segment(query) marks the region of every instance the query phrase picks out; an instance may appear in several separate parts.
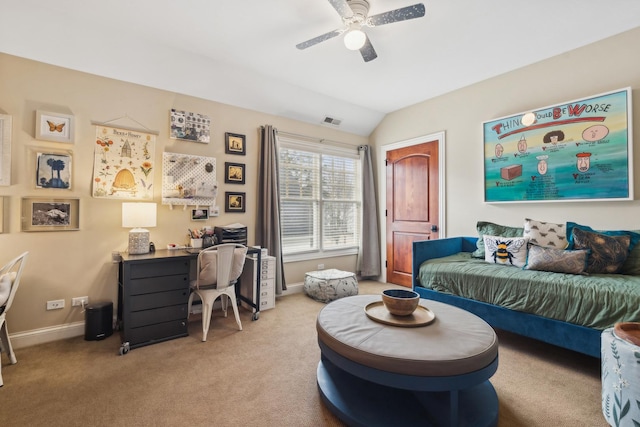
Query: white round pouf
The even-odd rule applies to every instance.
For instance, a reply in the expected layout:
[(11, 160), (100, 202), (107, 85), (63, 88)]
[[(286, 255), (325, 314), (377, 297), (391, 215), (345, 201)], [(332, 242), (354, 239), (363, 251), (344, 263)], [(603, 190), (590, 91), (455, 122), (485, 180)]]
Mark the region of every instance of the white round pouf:
[(328, 270), (313, 271), (305, 274), (304, 290), (306, 294), (315, 300), (327, 303), (343, 297), (357, 295), (358, 293), (358, 283), (355, 273), (343, 271), (335, 269), (326, 269)]

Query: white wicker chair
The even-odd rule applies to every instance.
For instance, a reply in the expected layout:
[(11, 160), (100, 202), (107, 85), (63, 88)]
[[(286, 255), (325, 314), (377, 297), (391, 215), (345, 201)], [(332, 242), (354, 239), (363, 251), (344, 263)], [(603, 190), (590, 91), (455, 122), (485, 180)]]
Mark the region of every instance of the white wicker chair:
[[(6, 315), (12, 303), (20, 283), (20, 279), (29, 253), (25, 252), (8, 263), (0, 270), (0, 353), (3, 351), (7, 353), (11, 364), (16, 364), (17, 360), (10, 341), (6, 320)], [(0, 365), (0, 387), (4, 386), (1, 372), (1, 362)]]

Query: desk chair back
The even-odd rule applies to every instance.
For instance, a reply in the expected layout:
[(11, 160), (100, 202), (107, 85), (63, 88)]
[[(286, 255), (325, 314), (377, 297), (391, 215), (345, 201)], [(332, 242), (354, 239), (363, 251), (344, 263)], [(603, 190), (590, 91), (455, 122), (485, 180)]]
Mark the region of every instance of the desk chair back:
[(210, 247), (203, 250), (199, 253), (197, 261), (197, 272), (196, 287), (201, 289), (204, 288), (215, 288), (220, 289), (235, 285), (242, 272), (244, 265), (246, 253), (248, 248), (242, 245), (233, 243), (229, 244), (223, 244)]
[(202, 320), (203, 332), (202, 341), (206, 341), (214, 302), (219, 296), (221, 300), (225, 318), (227, 314), (227, 305), (230, 300), (239, 329), (242, 330), (237, 304), (235, 285), (242, 272), (247, 251), (247, 247), (239, 244), (232, 243), (214, 246), (205, 249), (199, 253), (197, 264), (197, 279), (191, 284), (192, 292), (189, 298), (189, 314), (191, 310), (193, 295), (198, 295), (202, 302)]
[[(25, 252), (9, 262), (0, 270), (0, 356), (2, 351), (8, 354), (11, 364), (18, 363), (15, 354), (12, 348), (6, 323), (6, 315), (12, 303), (20, 283), (21, 276), (29, 253)], [(0, 364), (0, 387), (4, 386), (1, 372), (1, 362)]]

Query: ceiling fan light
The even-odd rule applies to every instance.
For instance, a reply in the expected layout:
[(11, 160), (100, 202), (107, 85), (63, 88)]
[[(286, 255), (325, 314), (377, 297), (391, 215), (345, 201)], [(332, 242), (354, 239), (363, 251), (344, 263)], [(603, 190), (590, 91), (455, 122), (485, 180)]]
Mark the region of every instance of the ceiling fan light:
[(366, 36), (364, 32), (358, 29), (350, 30), (345, 34), (343, 41), (347, 49), (352, 50), (357, 50), (361, 49), (364, 45), (366, 40)]

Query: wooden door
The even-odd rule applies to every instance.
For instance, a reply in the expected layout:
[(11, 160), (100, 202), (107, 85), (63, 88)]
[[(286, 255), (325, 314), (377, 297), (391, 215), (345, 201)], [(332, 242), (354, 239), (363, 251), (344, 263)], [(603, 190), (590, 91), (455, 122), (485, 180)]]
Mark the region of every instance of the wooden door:
[(387, 196), (386, 217), (386, 231), (387, 282), (408, 287), (412, 287), (412, 245), (413, 241), (435, 239), (439, 237), (438, 229), (439, 199), (438, 141), (429, 142), (388, 151), (386, 161), (386, 192)]

